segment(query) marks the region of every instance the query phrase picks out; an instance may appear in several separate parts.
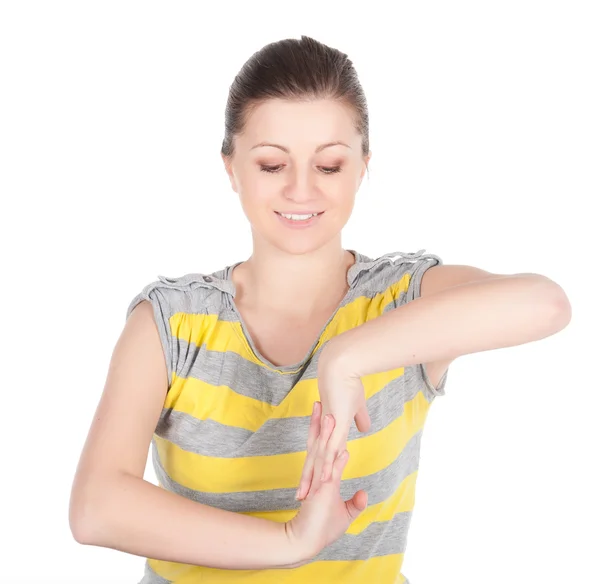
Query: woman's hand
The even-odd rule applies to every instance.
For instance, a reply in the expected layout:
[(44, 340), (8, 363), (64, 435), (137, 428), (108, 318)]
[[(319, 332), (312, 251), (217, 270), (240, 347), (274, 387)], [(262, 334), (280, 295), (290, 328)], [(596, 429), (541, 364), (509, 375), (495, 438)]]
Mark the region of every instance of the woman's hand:
[[(326, 482), (322, 482), (310, 500), (304, 500), (297, 515), (285, 524), (285, 533), (295, 549), (300, 550), (301, 561), (288, 567), (301, 566), (345, 533), (350, 525), (367, 506), (368, 497), (364, 490), (358, 490), (350, 500), (344, 501), (340, 495), (341, 476), (349, 457), (348, 450), (342, 450), (339, 457), (333, 461), (331, 476)], [(314, 402), (308, 440), (308, 455), (313, 454), (329, 441), (335, 424), (331, 415), (326, 415), (321, 428), (321, 402)]]
[(322, 405), (321, 420), (321, 432), (323, 432), (327, 414), (331, 414), (335, 421), (335, 427), (328, 441), (319, 440), (317, 448), (309, 448), (302, 474), (297, 498), (301, 500), (305, 498), (310, 499), (317, 491), (323, 481), (327, 481), (331, 475), (335, 458), (345, 450), (350, 427), (353, 419), (359, 432), (365, 432), (369, 430), (371, 421), (367, 410), (364, 387), (359, 377), (353, 375), (338, 361), (330, 360), (323, 351), (319, 360), (318, 369), (318, 387)]

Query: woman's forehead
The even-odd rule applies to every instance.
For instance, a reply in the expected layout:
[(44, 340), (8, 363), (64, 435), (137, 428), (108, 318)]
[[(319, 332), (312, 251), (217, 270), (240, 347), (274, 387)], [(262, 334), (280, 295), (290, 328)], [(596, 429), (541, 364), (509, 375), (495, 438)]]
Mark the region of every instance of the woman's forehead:
[(282, 150), (289, 150), (298, 145), (323, 150), (325, 145), (336, 145), (331, 148), (344, 149), (354, 149), (360, 142), (360, 136), (355, 127), (354, 120), (349, 109), (332, 100), (304, 101), (269, 100), (252, 110), (246, 120), (246, 126), (240, 138), (248, 149), (256, 148), (261, 144), (274, 144), (283, 146)]

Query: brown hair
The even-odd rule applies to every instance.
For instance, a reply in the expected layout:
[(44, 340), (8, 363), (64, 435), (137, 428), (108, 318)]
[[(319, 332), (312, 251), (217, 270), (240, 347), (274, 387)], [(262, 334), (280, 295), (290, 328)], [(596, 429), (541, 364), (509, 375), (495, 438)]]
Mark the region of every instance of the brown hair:
[(302, 34), (300, 40), (290, 38), (268, 44), (251, 56), (242, 67), (230, 87), (225, 114), (225, 135), (220, 152), (225, 156), (231, 156), (234, 151), (234, 136), (242, 133), (247, 117), (254, 107), (271, 98), (281, 98), (294, 100), (311, 99), (336, 99), (356, 111), (355, 128), (362, 136), (362, 153), (366, 156), (369, 151), (369, 125), (366, 99), (352, 62), (346, 54)]

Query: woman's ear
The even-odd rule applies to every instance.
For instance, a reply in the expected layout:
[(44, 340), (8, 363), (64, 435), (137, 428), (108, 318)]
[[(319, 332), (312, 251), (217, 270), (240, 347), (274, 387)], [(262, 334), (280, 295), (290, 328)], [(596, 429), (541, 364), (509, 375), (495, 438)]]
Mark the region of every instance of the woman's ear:
[(368, 170), (368, 165), (372, 155), (372, 151), (368, 151), (370, 152), (364, 157), (364, 166), (361, 172), (360, 176), (359, 187), (362, 182), (364, 175)]
[(368, 169), (369, 171), (369, 162), (373, 153), (369, 150), (369, 153), (362, 159), (365, 161), (365, 165), (362, 170), (360, 174), (360, 179), (362, 182), (362, 177), (365, 176), (365, 171), (366, 173)]
[(232, 158), (221, 153), (221, 155), (227, 174), (229, 178), (232, 189), (237, 193), (237, 187), (233, 170), (233, 164)]

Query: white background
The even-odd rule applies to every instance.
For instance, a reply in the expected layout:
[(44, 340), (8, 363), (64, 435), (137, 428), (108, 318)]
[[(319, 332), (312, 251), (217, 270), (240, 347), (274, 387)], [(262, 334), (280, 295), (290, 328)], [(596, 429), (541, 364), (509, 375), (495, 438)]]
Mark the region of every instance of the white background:
[[(574, 312), (570, 325), (557, 335), (526, 345), (464, 356), (451, 365), (445, 396), (434, 401), (424, 432), (416, 503), (402, 572), (415, 584), (466, 583), (597, 583), (599, 543), (600, 379), (598, 372), (598, 216), (600, 178), (600, 20), (593, 2), (566, 1), (442, 2), (228, 2), (218, 7), (199, 2), (3, 2), (0, 11), (0, 156), (3, 374), (0, 583), (135, 584), (143, 574), (143, 558), (75, 543), (68, 526), (68, 502), (75, 469), (131, 298), (159, 274), (172, 277), (191, 272), (210, 272), (251, 255), (250, 230), (236, 194), (231, 190), (219, 155), (228, 87), (246, 59), (268, 42), (306, 34), (350, 54), (369, 100), (372, 159), (342, 244), (370, 256), (425, 248), (448, 264), (469, 264), (497, 273), (537, 272), (556, 280), (568, 294)], [(155, 481), (149, 465), (146, 478)]]

